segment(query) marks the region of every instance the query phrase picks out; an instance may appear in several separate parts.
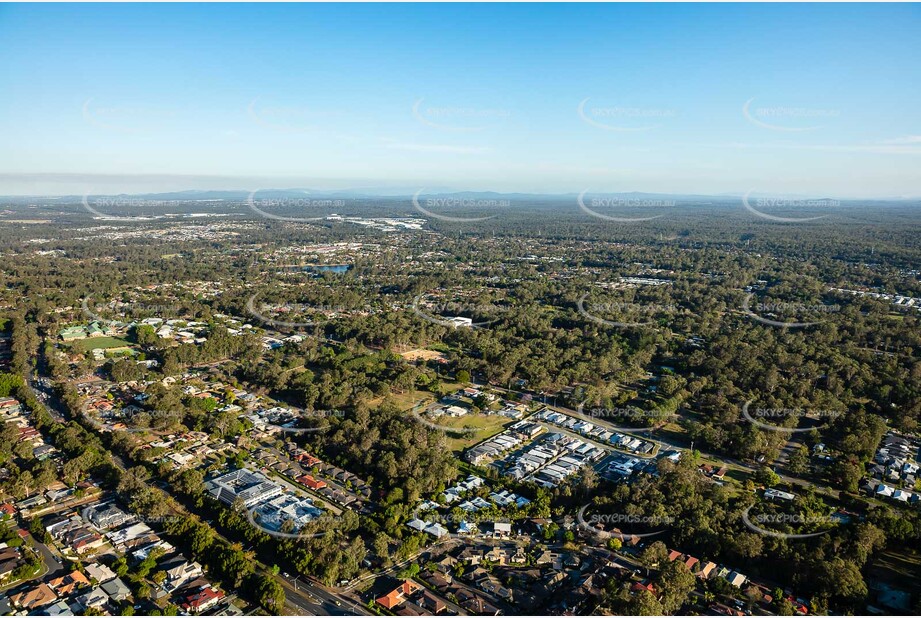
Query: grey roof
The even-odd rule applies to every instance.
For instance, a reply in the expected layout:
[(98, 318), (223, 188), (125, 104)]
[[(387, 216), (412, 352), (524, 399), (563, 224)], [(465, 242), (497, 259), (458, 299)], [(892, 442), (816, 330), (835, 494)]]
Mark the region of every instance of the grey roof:
[(280, 492), (282, 487), (270, 481), (260, 474), (246, 469), (238, 469), (216, 478), (206, 484), (207, 489), (214, 497), (227, 504), (232, 504), (239, 498), (245, 503), (257, 502)]
[(75, 601), (81, 604), (82, 606), (87, 607), (94, 604), (105, 603), (109, 601), (109, 596), (104, 591), (99, 588), (95, 588), (82, 594), (75, 598)]
[[(41, 613), (42, 615), (55, 616), (72, 616), (76, 614), (67, 603), (66, 601), (62, 600), (54, 604), (44, 608)], [(8, 609), (5, 613), (9, 613)]]
[(121, 600), (128, 597), (131, 593), (130, 588), (119, 578), (117, 577), (102, 584), (101, 587), (110, 597), (116, 600)]

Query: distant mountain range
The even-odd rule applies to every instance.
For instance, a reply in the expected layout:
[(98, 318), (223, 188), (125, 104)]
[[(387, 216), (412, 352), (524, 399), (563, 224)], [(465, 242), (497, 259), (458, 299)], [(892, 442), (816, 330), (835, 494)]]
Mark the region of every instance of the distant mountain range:
[[(371, 188), (336, 190), (325, 190), (289, 188), (285, 189), (259, 189), (254, 196), (259, 199), (278, 198), (376, 199), (407, 200), (412, 198), (419, 189), (393, 188)], [(246, 201), (252, 193), (247, 191), (235, 190), (187, 190), (161, 193), (115, 194), (100, 193), (93, 196), (170, 201), (194, 202), (219, 201)], [(575, 200), (580, 193), (539, 194), (535, 193), (506, 193), (490, 191), (459, 191), (433, 188), (423, 190), (420, 195), (429, 198), (433, 197), (475, 200), (542, 201)], [(635, 192), (600, 192), (588, 191), (586, 199), (603, 197), (630, 200), (670, 200), (682, 202), (720, 202), (740, 200), (744, 195), (740, 193), (725, 193), (712, 195)], [(877, 198), (835, 198), (827, 196), (811, 196), (792, 194), (773, 194), (761, 192), (752, 192), (747, 196), (751, 199), (768, 198), (794, 200), (837, 200), (843, 203), (918, 202), (921, 198), (899, 197)], [(83, 195), (51, 196), (2, 196), (2, 198), (17, 202), (27, 199), (45, 199), (57, 202), (82, 201)]]

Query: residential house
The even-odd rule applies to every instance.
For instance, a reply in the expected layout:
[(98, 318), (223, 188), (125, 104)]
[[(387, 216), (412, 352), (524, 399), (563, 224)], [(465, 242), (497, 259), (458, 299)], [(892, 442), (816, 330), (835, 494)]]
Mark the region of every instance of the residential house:
[(218, 604), (225, 596), (224, 592), (216, 589), (209, 585), (207, 585), (187, 594), (182, 602), (181, 607), (187, 611), (198, 613), (205, 611)]
[(17, 507), (20, 511), (24, 510), (28, 510), (32, 508), (46, 504), (47, 500), (44, 496), (40, 494), (36, 494), (17, 503)]
[(675, 550), (671, 550), (668, 556), (669, 561), (672, 562), (679, 559), (685, 564), (689, 571), (693, 571), (695, 566), (699, 563), (698, 559), (692, 556), (679, 552)]
[(154, 541), (159, 538), (153, 530), (144, 523), (139, 522), (112, 532), (107, 532), (106, 535), (115, 547), (133, 548)]
[(64, 599), (45, 607), (41, 611), (41, 615), (54, 616), (74, 616), (75, 614), (73, 610)]
[(388, 610), (392, 610), (402, 604), (410, 597), (422, 589), (420, 585), (411, 580), (404, 580), (399, 586), (390, 592), (376, 599), (377, 603)]
[(446, 574), (450, 574), (454, 568), (457, 563), (458, 565), (458, 560), (452, 556), (446, 555), (445, 557), (436, 563), (437, 569), (440, 573)]
[(453, 580), (452, 576), (448, 574), (444, 574), (438, 572), (428, 575), (422, 575), (423, 579), (438, 591), (445, 592), (450, 587)]
[(493, 525), (493, 532), (494, 536), (499, 537), (507, 537), (511, 535), (512, 529), (512, 524), (508, 522), (495, 522)]
[(297, 481), (309, 488), (314, 490), (318, 490), (327, 487), (327, 483), (325, 481), (317, 479), (309, 474), (305, 474), (296, 478)]
[(82, 555), (88, 553), (104, 544), (104, 540), (102, 536), (87, 527), (81, 527), (69, 531), (63, 535), (62, 540), (66, 544), (76, 553)]
[(726, 579), (729, 583), (735, 586), (740, 588), (747, 581), (747, 577), (735, 571), (731, 571)]
[(497, 578), (483, 569), (479, 568), (471, 573), (474, 585), (487, 593), (506, 601), (512, 601), (513, 594), (511, 590), (502, 585), (501, 581)]
[(656, 596), (656, 589), (651, 582), (636, 582), (630, 587), (631, 592), (637, 593), (645, 591), (650, 593)]
[(463, 589), (456, 592), (456, 596), (461, 606), (469, 612), (476, 615), (491, 616), (499, 616), (500, 610), (488, 602), (482, 597)]
[(131, 595), (130, 588), (126, 585), (122, 579), (116, 577), (102, 584), (101, 588), (113, 601), (120, 602), (127, 600)]
[(204, 574), (201, 565), (196, 562), (189, 562), (184, 557), (180, 556), (160, 565), (161, 569), (166, 572), (166, 579), (163, 586), (167, 590), (172, 591), (177, 589), (193, 579), (200, 577)]
[(74, 599), (75, 603), (85, 612), (88, 608), (93, 608), (101, 612), (110, 601), (109, 596), (100, 588), (94, 588), (81, 594)]
[(76, 570), (56, 578), (52, 579), (47, 582), (50, 587), (61, 597), (66, 597), (70, 595), (78, 589), (90, 585), (90, 581), (84, 574)]
[(24, 610), (31, 610), (43, 607), (52, 603), (57, 600), (57, 596), (51, 588), (46, 583), (41, 583), (15, 595), (10, 598), (12, 605)]
[(410, 603), (400, 606), (394, 613), (399, 616), (418, 617), (425, 616), (426, 614), (424, 609), (414, 603)]
[(776, 499), (789, 501), (793, 501), (796, 496), (791, 493), (773, 489), (774, 488), (769, 488), (764, 491), (764, 495), (765, 499), (772, 500)]
[(17, 549), (15, 557), (4, 558), (0, 558), (0, 584), (5, 584), (11, 577), (13, 573), (20, 563), (20, 557)]
[(439, 614), (447, 609), (447, 605), (445, 601), (436, 595), (426, 589), (415, 602), (415, 603), (425, 610), (427, 610), (426, 614)]
[(110, 580), (116, 577), (116, 574), (106, 565), (99, 563), (93, 563), (86, 566), (85, 569), (86, 573), (90, 580), (101, 584)]
[(503, 565), (507, 565), (509, 558), (509, 551), (497, 546), (493, 546), (488, 551), (483, 554), (483, 560), (487, 561), (494, 564)]

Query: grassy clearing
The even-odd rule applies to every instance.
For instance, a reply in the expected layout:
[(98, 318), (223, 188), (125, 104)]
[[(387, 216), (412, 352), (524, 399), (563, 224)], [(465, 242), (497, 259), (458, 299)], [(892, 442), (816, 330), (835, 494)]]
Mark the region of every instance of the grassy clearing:
[(435, 396), (432, 392), (417, 390), (410, 390), (400, 393), (392, 393), (386, 397), (378, 397), (370, 400), (369, 403), (372, 407), (381, 405), (386, 400), (392, 402), (401, 410), (408, 411), (412, 409), (417, 405), (423, 403), (430, 403), (435, 401)]
[(904, 546), (899, 548), (892, 548), (877, 555), (868, 569), (868, 574), (870, 578), (884, 582), (901, 589), (911, 592), (916, 595), (921, 593), (921, 551)]
[(658, 429), (652, 434), (654, 438), (660, 438), (664, 441), (677, 443), (677, 444), (686, 448), (689, 447), (689, 442), (686, 433), (682, 427), (675, 423), (671, 422)]
[[(468, 433), (446, 433), (447, 445), (453, 451), (459, 452), (477, 443), (502, 431), (512, 420), (506, 417), (497, 415), (471, 414), (459, 417), (442, 416), (430, 421), (436, 424), (461, 431), (466, 429), (475, 431)], [(381, 397), (373, 399), (369, 403), (373, 406), (381, 405), (386, 399), (392, 402), (401, 410), (408, 412), (417, 408), (421, 411), (425, 407), (436, 402), (439, 398), (432, 392), (420, 390), (409, 390), (401, 393), (393, 393), (385, 398)], [(463, 388), (464, 384), (453, 382), (442, 382), (442, 392), (451, 393)]]
[(477, 430), (469, 433), (447, 433), (447, 445), (453, 451), (459, 452), (492, 436), (501, 432), (510, 421), (509, 418), (497, 415), (473, 414), (461, 417), (447, 417), (443, 416), (433, 421), (439, 425), (459, 429)]
[(86, 351), (99, 348), (106, 349), (124, 347), (130, 347), (135, 344), (125, 339), (114, 337), (94, 337), (72, 342), (71, 345), (74, 349), (81, 351)]
[[(430, 391), (413, 389), (405, 391), (401, 393), (392, 393), (386, 397), (381, 397), (375, 398), (369, 401), (370, 406), (377, 406), (383, 403), (387, 399), (395, 403), (399, 409), (408, 411), (412, 409), (417, 405), (421, 403), (432, 403), (438, 400), (438, 396)], [(463, 387), (460, 383), (446, 381), (442, 383), (442, 392), (451, 393)]]

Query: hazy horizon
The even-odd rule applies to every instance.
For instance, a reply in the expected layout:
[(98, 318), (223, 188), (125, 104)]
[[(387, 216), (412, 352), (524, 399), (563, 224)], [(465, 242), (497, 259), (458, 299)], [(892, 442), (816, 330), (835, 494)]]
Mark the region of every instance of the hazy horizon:
[[(517, 199), (529, 198), (570, 199), (579, 195), (582, 191), (558, 192), (498, 191), (487, 189), (464, 189), (449, 187), (422, 187), (415, 189), (403, 187), (359, 186), (345, 186), (341, 188), (326, 188), (307, 186), (266, 186), (257, 189), (216, 187), (197, 189), (118, 191), (67, 192), (55, 193), (0, 193), (0, 197), (13, 198), (76, 198), (99, 196), (158, 196), (187, 194), (193, 200), (195, 194), (239, 194), (242, 198), (252, 194), (257, 196), (268, 192), (297, 194), (302, 193), (311, 194), (317, 197), (341, 195), (359, 197), (390, 199), (411, 199), (418, 191), (418, 195), (491, 194)], [(775, 193), (757, 191), (714, 193), (682, 193), (622, 190), (618, 191), (589, 191), (589, 195), (622, 195), (667, 196), (679, 199), (691, 198), (738, 199), (746, 196), (755, 197), (798, 198), (804, 199), (831, 198), (847, 201), (906, 201), (921, 200), (921, 195), (909, 196), (877, 196), (873, 195), (853, 197), (829, 194)]]

